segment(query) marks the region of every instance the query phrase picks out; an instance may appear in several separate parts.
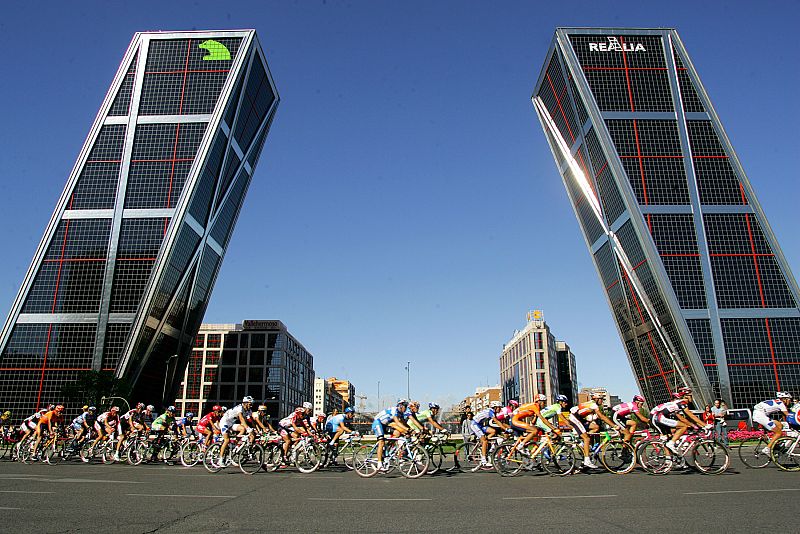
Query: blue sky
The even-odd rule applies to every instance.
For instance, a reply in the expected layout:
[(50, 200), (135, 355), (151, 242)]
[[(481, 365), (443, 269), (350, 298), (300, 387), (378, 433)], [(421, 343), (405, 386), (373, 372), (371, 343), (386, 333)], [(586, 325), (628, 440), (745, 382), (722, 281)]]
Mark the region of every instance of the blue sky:
[(6, 6), (0, 24), (3, 69), (0, 98), (4, 127), (0, 132), (0, 226), (15, 229), (1, 236), (5, 259), (0, 265), (0, 311), (7, 313), (67, 177), (133, 32), (144, 30), (256, 28), (283, 99), (222, 268), (206, 316), (206, 322), (239, 322), (243, 319), (280, 319), (314, 355), (317, 373), (352, 379), (358, 390), (374, 398), (379, 379), (384, 400), (406, 393), (405, 361), (412, 361), (412, 397), (455, 403), (479, 385), (499, 382), (498, 355), (529, 309), (542, 309), (555, 334), (569, 342), (577, 356), (579, 380), (629, 397), (636, 388), (596, 274), (529, 98), (556, 26), (618, 26), (675, 27), (680, 32), (793, 269), (800, 267), (797, 162), (798, 142), (786, 138), (798, 122), (797, 4), (770, 2), (596, 2), (542, 4), (538, 2), (72, 2), (49, 8), (27, 3)]

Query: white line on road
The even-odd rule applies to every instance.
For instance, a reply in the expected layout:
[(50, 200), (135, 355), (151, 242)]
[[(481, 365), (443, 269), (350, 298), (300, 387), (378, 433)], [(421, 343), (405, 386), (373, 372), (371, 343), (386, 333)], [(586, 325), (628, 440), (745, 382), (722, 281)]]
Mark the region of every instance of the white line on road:
[(52, 494), (56, 492), (46, 491), (32, 491), (12, 490), (0, 490), (0, 493), (31, 494)]
[(142, 494), (130, 493), (125, 496), (155, 497), (163, 498), (170, 497), (175, 497), (198, 498), (225, 498), (229, 499), (238, 497), (233, 495), (214, 495), (182, 494)]
[(428, 498), (309, 498), (309, 500), (316, 501), (431, 501), (434, 499)]
[(616, 495), (567, 495), (563, 496), (533, 496), (511, 497), (506, 497), (502, 500), (517, 500), (540, 499), (561, 499), (584, 498), (613, 498), (618, 496)]
[(788, 488), (784, 489), (764, 489), (742, 490), (730, 490), (718, 491), (696, 492), (685, 492), (684, 495), (695, 495), (718, 494), (745, 493), (772, 492), (800, 491), (800, 488)]
[(10, 507), (0, 507), (0, 510), (20, 510), (20, 508)]

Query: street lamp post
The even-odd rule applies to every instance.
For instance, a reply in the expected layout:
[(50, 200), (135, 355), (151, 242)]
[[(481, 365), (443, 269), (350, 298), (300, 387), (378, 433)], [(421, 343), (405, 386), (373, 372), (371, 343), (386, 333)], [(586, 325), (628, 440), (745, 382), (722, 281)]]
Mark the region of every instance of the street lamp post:
[(410, 397), (410, 361), (408, 361), (407, 364), (406, 368), (407, 374), (407, 398), (410, 402), (411, 395)]

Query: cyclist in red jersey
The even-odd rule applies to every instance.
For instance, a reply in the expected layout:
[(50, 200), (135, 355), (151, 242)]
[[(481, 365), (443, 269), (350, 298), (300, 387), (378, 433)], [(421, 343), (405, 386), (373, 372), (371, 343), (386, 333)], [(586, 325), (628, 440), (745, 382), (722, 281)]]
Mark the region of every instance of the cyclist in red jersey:
[(223, 412), (222, 407), (218, 405), (214, 405), (211, 412), (210, 412), (201, 418), (197, 426), (198, 435), (200, 436), (199, 442), (208, 446), (213, 438), (214, 434), (219, 434), (219, 429), (217, 425)]

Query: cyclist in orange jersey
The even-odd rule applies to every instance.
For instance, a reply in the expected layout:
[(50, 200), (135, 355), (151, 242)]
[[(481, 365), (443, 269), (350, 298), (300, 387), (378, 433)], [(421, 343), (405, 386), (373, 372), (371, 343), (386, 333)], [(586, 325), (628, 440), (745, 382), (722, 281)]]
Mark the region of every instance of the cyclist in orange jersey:
[(49, 435), (53, 430), (53, 425), (57, 426), (62, 420), (62, 416), (64, 409), (64, 405), (57, 405), (54, 409), (47, 412), (43, 415), (40, 418), (35, 431), (36, 438), (32, 455), (36, 457), (39, 445), (46, 430)]
[[(541, 416), (541, 410), (546, 405), (547, 397), (543, 394), (537, 394), (535, 402), (523, 404), (516, 409), (512, 414), (510, 422), (512, 428), (518, 431), (520, 430), (524, 431), (524, 435), (519, 437), (514, 445), (520, 450), (542, 431), (542, 426), (560, 435), (560, 431), (547, 419)], [(530, 418), (530, 422), (525, 421)], [(543, 423), (539, 425), (536, 423)]]

